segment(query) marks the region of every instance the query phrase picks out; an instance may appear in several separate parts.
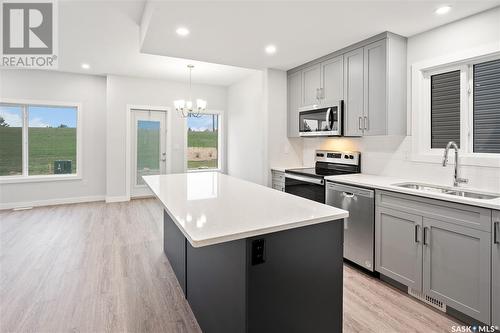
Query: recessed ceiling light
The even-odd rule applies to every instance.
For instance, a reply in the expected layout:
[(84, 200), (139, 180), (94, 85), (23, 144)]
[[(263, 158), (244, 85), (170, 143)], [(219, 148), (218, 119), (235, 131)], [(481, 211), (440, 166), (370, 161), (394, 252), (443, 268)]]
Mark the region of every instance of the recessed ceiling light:
[(265, 47), (265, 52), (268, 54), (272, 54), (276, 53), (276, 49), (277, 50), (275, 45), (269, 45)]
[(186, 28), (184, 27), (180, 27), (176, 29), (176, 33), (180, 36), (185, 36), (189, 35), (190, 31)]
[(451, 10), (451, 6), (445, 5), (440, 7), (435, 10), (435, 13), (439, 15), (443, 15), (447, 13)]
[(82, 69), (87, 69), (85, 70), (90, 69), (90, 65), (86, 63), (82, 63), (81, 66)]

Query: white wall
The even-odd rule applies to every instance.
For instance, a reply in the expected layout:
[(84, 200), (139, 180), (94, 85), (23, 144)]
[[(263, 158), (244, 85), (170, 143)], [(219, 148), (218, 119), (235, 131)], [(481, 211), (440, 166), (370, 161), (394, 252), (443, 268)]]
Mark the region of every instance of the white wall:
[[(417, 178), (430, 182), (452, 185), (453, 165), (443, 168), (441, 164), (417, 162), (411, 160), (412, 136), (400, 137), (383, 136), (385, 137), (377, 137), (329, 139), (304, 139), (304, 165), (313, 165), (314, 149), (335, 149), (358, 150), (362, 152), (362, 172), (367, 173), (409, 178)], [(493, 43), (500, 44), (500, 8), (494, 9), (408, 38), (408, 110), (408, 118), (411, 122), (411, 112), (418, 112), (418, 110), (411, 110), (411, 77), (410, 68), (413, 63), (448, 55), (472, 48), (476, 48)], [(463, 186), (500, 192), (500, 169), (491, 167), (467, 166), (461, 166), (462, 176), (469, 179), (469, 184)]]
[(81, 180), (65, 180), (45, 182), (0, 184), (0, 207), (27, 206), (42, 204), (49, 201), (54, 202), (97, 200), (103, 199), (105, 194), (105, 175), (106, 153), (105, 145), (106, 113), (106, 77), (33, 70), (0, 70), (0, 98), (25, 99), (82, 103), (81, 120), (83, 127), (83, 167)]
[[(107, 137), (106, 141), (107, 151), (107, 175), (106, 180), (107, 200), (126, 200), (126, 173), (125, 169), (126, 161), (126, 119), (127, 105), (141, 105), (166, 106), (173, 109), (173, 101), (182, 98), (187, 98), (189, 93), (187, 84), (169, 81), (136, 78), (110, 75), (107, 81)], [(172, 152), (171, 160), (172, 164), (172, 173), (184, 172), (185, 158), (184, 150), (186, 137), (185, 128), (185, 118), (180, 117), (177, 113), (173, 112), (170, 118), (172, 123), (168, 126), (172, 132), (171, 138)], [(207, 109), (226, 111), (226, 88), (218, 86), (198, 85), (193, 85), (193, 98), (201, 98), (207, 100), (208, 104)]]
[[(287, 76), (285, 71), (270, 69), (264, 71), (264, 92), (268, 118), (267, 123), (267, 170), (273, 167), (297, 167), (302, 165), (303, 151), (302, 139), (298, 138), (287, 138)], [(269, 172), (268, 177), (268, 184), (271, 185), (271, 175)]]
[(227, 174), (260, 184), (267, 184), (266, 149), (266, 125), (267, 113), (264, 105), (264, 73), (261, 71), (257, 71), (245, 79), (229, 87), (227, 93), (228, 118), (227, 123)]

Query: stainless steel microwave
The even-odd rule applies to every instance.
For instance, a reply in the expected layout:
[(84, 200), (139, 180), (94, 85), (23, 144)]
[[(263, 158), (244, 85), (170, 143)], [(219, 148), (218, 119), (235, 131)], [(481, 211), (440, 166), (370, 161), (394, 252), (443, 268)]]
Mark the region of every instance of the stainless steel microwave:
[(341, 99), (338, 103), (327, 106), (319, 106), (315, 105), (306, 107), (299, 108), (299, 136), (343, 136), (343, 102)]

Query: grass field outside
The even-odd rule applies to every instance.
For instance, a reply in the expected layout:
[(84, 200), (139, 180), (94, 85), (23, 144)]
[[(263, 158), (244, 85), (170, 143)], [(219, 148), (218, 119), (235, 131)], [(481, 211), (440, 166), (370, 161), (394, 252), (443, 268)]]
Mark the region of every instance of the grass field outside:
[[(193, 152), (188, 154), (188, 169), (197, 169), (218, 168), (218, 130), (213, 131), (188, 131), (188, 149)], [(215, 150), (216, 153), (211, 153)]]
[[(29, 175), (47, 175), (54, 174), (54, 161), (59, 160), (70, 160), (72, 165), (71, 173), (76, 173), (76, 128), (35, 128), (28, 129), (28, 171)], [(18, 127), (0, 127), (0, 176), (22, 174), (22, 128)]]

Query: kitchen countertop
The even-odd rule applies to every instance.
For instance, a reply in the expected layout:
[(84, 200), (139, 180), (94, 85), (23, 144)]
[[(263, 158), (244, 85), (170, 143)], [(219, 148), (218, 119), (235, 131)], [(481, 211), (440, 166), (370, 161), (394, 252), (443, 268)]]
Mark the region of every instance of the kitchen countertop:
[[(429, 183), (424, 181), (413, 179), (405, 179), (374, 175), (366, 174), (346, 174), (348, 175), (328, 176), (324, 178), (327, 180), (346, 184), (348, 185), (361, 186), (369, 188), (379, 189), (425, 197), (470, 205), (493, 209), (500, 210), (500, 198), (494, 199), (479, 199), (469, 198), (440, 193), (423, 191), (395, 186), (393, 184), (412, 182), (422, 183), (432, 185), (445, 186), (449, 187), (449, 184)], [(465, 190), (477, 190), (468, 188), (459, 188)], [(484, 193), (490, 193), (479, 190), (476, 191)]]
[(293, 169), (304, 168), (304, 166), (275, 166), (271, 167), (271, 170), (282, 172), (286, 172), (284, 171), (288, 169)]
[(329, 206), (250, 182), (216, 172), (191, 173), (148, 176), (143, 177), (146, 183), (165, 207), (166, 211), (193, 247), (200, 247), (310, 225), (349, 217), (347, 211)]

